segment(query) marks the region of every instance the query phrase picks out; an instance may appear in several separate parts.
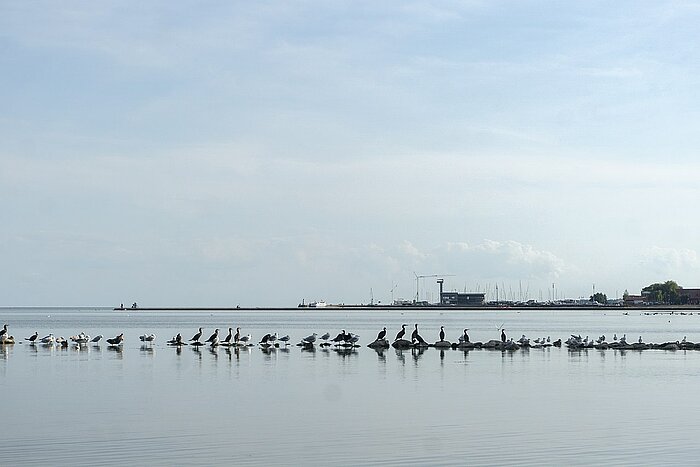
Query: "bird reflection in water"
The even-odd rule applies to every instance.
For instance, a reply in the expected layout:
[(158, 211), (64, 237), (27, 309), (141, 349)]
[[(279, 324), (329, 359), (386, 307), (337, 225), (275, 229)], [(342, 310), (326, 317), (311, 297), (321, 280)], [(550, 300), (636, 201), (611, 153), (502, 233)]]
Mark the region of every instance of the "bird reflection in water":
[(214, 359), (218, 359), (218, 346), (210, 346), (209, 348), (209, 352), (216, 358)]
[(154, 352), (154, 348), (150, 345), (142, 344), (140, 347), (140, 351), (152, 356)]
[(398, 361), (403, 365), (405, 365), (405, 355), (402, 349), (395, 349), (395, 353)]
[(441, 366), (444, 365), (445, 352), (444, 349), (440, 349), (440, 360)]
[(422, 347), (413, 348), (412, 351), (412, 356), (415, 364), (417, 365), (420, 359), (425, 351), (425, 347), (420, 346)]

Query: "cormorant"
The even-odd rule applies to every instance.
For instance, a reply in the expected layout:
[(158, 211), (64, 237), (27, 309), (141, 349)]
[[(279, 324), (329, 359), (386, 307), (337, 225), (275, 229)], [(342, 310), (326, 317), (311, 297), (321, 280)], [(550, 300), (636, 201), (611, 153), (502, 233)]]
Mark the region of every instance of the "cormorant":
[(202, 328), (200, 327), (198, 331), (190, 340), (191, 341), (199, 341), (202, 335)]
[(218, 340), (218, 335), (219, 329), (217, 328), (213, 334), (204, 342), (208, 342), (207, 343), (213, 342), (216, 340)]
[(381, 340), (385, 338), (386, 334), (386, 327), (385, 327), (378, 333), (377, 340)]
[(504, 329), (502, 329), (501, 335), (501, 339), (504, 344), (506, 341), (506, 335), (504, 331), (506, 330)]
[(441, 342), (444, 341), (445, 334), (444, 330), (444, 326), (441, 326), (440, 328), (439, 337)]
[(402, 329), (398, 332), (396, 336), (395, 341), (397, 341), (403, 338), (406, 332), (405, 327), (406, 329), (406, 324), (402, 324)]

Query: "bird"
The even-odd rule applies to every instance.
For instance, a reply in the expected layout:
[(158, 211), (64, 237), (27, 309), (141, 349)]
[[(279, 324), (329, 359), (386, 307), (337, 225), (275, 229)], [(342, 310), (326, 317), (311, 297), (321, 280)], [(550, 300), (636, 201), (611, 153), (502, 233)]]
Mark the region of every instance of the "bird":
[(6, 324), (5, 323), (2, 330), (0, 330), (0, 338), (3, 338), (1, 337), (6, 336), (8, 329), (8, 325)]
[(641, 344), (643, 343), (642, 336), (640, 335), (638, 339), (638, 343)]
[(418, 324), (415, 324), (415, 328), (411, 336), (413, 344), (414, 343), (425, 343), (424, 339), (419, 335), (418, 330)]
[(238, 344), (240, 337), (240, 327), (237, 327), (236, 330), (236, 332), (233, 338), (235, 344)]
[(445, 334), (444, 330), (444, 326), (441, 326), (440, 328), (439, 337), (441, 342), (444, 341)]
[(248, 335), (242, 336), (239, 338), (239, 342), (243, 345), (247, 345), (248, 343), (252, 338), (251, 334), (246, 334)]
[(217, 327), (214, 332), (205, 342), (207, 343), (211, 343), (212, 346), (214, 346), (218, 345), (219, 341), (218, 336), (219, 329)]
[(341, 330), (341, 333), (340, 333), (334, 338), (331, 340), (335, 343), (338, 344), (341, 342), (345, 341), (346, 336), (345, 331), (346, 330)]
[(309, 344), (313, 344), (316, 341), (317, 333), (313, 333), (312, 335), (308, 336), (301, 341), (307, 343)]
[(286, 335), (279, 338), (279, 341), (283, 342), (286, 346), (287, 345), (290, 339), (290, 336), (288, 335)]
[(183, 345), (182, 338), (180, 333), (179, 333), (166, 343), (168, 343), (170, 345)]
[(200, 327), (198, 331), (190, 340), (191, 341), (199, 341), (202, 335), (202, 328)]
[(270, 344), (274, 344), (277, 339), (278, 339), (278, 335), (276, 331), (275, 333), (271, 334), (268, 340)]
[(360, 336), (355, 334), (350, 333), (350, 335), (347, 342), (348, 342), (353, 345), (357, 343), (359, 340)]
[(217, 328), (218, 329), (214, 329), (214, 334), (213, 334), (205, 341), (203, 342), (214, 342), (216, 339), (217, 343), (219, 339), (219, 329)]
[(614, 339), (615, 343), (618, 339), (616, 333), (615, 333), (613, 337), (613, 341)]
[(82, 332), (77, 335), (69, 337), (71, 341), (79, 345), (81, 345), (85, 344), (89, 341), (90, 337), (86, 334)]
[(35, 343), (35, 342), (38, 337), (38, 332), (35, 332), (33, 335), (27, 338), (25, 338), (25, 340), (32, 344)]
[(98, 343), (103, 337), (104, 336), (100, 334), (91, 339), (92, 344), (93, 343)]
[(122, 333), (117, 336), (113, 338), (109, 338), (106, 340), (108, 344), (114, 346), (119, 345), (122, 343), (123, 339), (123, 333)]
[(143, 342), (153, 342), (155, 339), (156, 335), (152, 333), (150, 334), (146, 334), (139, 336), (140, 340)]
[(501, 340), (504, 344), (506, 342), (506, 338), (505, 329), (502, 329), (501, 336)]
[[(459, 341), (465, 343), (469, 343), (469, 335), (467, 334), (468, 328), (465, 328), (463, 332), (463, 337), (462, 335), (459, 339)], [(523, 336), (524, 338), (524, 335)]]
[(386, 334), (386, 327), (385, 327), (378, 333), (377, 340), (382, 340), (385, 338)]
[(397, 341), (403, 338), (406, 332), (406, 330), (405, 329), (407, 325), (406, 324), (402, 324), (402, 329), (398, 332), (396, 336), (395, 341)]
[(232, 337), (232, 328), (228, 328), (228, 333), (225, 339), (223, 340), (222, 344), (229, 345), (230, 345)]
[(267, 345), (269, 340), (270, 340), (271, 336), (269, 333), (264, 335), (259, 343), (260, 344)]
[(331, 333), (327, 332), (321, 336), (320, 337), (321, 340), (326, 341), (330, 338), (330, 334)]
[(51, 333), (43, 338), (39, 341), (43, 344), (53, 344), (55, 340), (54, 335)]

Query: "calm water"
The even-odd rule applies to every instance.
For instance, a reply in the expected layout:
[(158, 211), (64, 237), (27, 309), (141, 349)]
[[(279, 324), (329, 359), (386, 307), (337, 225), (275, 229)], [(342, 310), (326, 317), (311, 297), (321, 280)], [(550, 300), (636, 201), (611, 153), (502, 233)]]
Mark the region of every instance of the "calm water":
[[(523, 311), (419, 312), (382, 311), (194, 312), (115, 312), (104, 309), (0, 309), (0, 321), (10, 324), (10, 334), (21, 339), (35, 332), (67, 336), (83, 332), (111, 337), (124, 331), (126, 340), (120, 352), (103, 344), (82, 350), (51, 348), (21, 344), (0, 348), (0, 389), (3, 429), (0, 441), (0, 465), (210, 465), (217, 463), (244, 465), (430, 465), (479, 465), (646, 464), (695, 462), (700, 457), (697, 389), (700, 385), (700, 351), (571, 351), (555, 348), (503, 352), (486, 350), (458, 351), (376, 351), (365, 347), (385, 325), (392, 339), (402, 323), (419, 323), (423, 338), (435, 342), (441, 324), (452, 341), (468, 326), (472, 340), (485, 341), (500, 336), (496, 328), (503, 323), (510, 336), (566, 338), (571, 333), (594, 336), (626, 333), (630, 342), (642, 335), (645, 341), (700, 340), (700, 314), (645, 316), (638, 312)], [(188, 340), (201, 325), (207, 337), (217, 326), (224, 337), (228, 328), (239, 326), (256, 340), (269, 331), (290, 335), (294, 343), (312, 332), (337, 334), (342, 328), (361, 335), (362, 348), (347, 353), (330, 350), (303, 351), (297, 346), (265, 352), (256, 347), (236, 351), (167, 347), (164, 342), (179, 331)], [(158, 337), (153, 347), (143, 347), (137, 336), (153, 331)]]

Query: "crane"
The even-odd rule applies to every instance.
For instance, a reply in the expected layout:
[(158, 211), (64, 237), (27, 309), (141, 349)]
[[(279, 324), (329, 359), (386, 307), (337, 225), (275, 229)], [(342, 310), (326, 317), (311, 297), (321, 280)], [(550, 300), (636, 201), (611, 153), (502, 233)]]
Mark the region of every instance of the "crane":
[(439, 274), (423, 275), (419, 275), (414, 272), (414, 275), (416, 279), (416, 295), (415, 302), (419, 302), (419, 280), (424, 278), (435, 277), (451, 277), (455, 275), (451, 274)]

